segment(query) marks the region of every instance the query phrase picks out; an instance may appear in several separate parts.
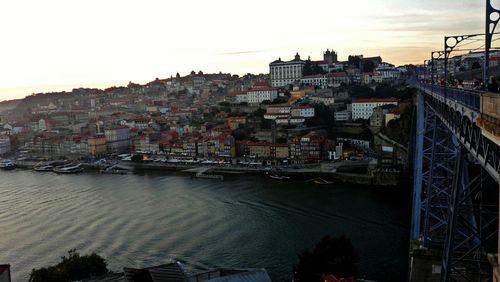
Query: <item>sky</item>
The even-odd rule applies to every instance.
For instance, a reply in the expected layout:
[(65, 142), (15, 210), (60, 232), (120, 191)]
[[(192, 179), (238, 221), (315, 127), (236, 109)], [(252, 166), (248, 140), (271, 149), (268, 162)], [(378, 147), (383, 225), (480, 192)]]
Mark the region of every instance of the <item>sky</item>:
[[(67, 90), (77, 87), (95, 87), (102, 88), (114, 85), (125, 85), (130, 81), (142, 83), (159, 78), (166, 78), (176, 74), (186, 75), (192, 70), (208, 73), (222, 71), (236, 74), (257, 73), (268, 73), (270, 62), (280, 57), (284, 60), (291, 60), (297, 51), (303, 58), (320, 59), (327, 48), (336, 50), (341, 61), (349, 55), (381, 56), (384, 61), (398, 65), (410, 63), (422, 64), (432, 50), (442, 50), (443, 35), (458, 35), (484, 32), (485, 1), (473, 0), (359, 0), (355, 1), (333, 0), (310, 0), (306, 1), (288, 0), (184, 0), (180, 1), (154, 0), (0, 0), (0, 101), (23, 97), (32, 93)], [(500, 8), (500, 0), (494, 0), (494, 6)]]

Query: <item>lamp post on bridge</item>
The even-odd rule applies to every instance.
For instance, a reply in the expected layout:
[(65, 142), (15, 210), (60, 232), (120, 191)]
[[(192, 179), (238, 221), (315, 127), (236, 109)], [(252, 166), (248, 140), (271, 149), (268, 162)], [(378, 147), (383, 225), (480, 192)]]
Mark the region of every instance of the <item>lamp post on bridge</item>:
[(428, 68), (430, 64), (431, 60), (424, 60), (424, 62), (425, 76), (424, 74), (425, 83), (427, 83), (429, 79), (429, 72)]
[(431, 65), (431, 85), (433, 91), (434, 90), (435, 80), (435, 76), (437, 76), (436, 71), (436, 64), (435, 60), (439, 60), (444, 54), (444, 52), (442, 51), (432, 51), (431, 54), (431, 61), (430, 59)]
[(447, 98), (447, 91), (448, 71), (448, 62), (450, 55), (459, 44), (463, 41), (474, 37), (480, 36), (483, 34), (471, 34), (469, 35), (445, 36), (444, 39), (444, 72), (445, 76), (444, 93), (445, 98)]

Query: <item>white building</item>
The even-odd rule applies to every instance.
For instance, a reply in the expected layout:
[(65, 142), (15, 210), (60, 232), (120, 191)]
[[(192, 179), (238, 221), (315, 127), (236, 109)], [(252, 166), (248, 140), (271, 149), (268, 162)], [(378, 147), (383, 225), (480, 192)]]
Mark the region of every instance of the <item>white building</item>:
[(247, 92), (243, 91), (239, 92), (232, 92), (227, 94), (225, 100), (225, 101), (229, 102), (238, 103), (248, 103), (248, 99)]
[(271, 83), (272, 87), (282, 87), (287, 85), (292, 84), (300, 80), (303, 76), (303, 69), (306, 61), (301, 60), (298, 52), (295, 56), (294, 60), (288, 61), (282, 61), (281, 58), (271, 63), (270, 64), (270, 73)]
[(259, 104), (267, 100), (271, 101), (275, 100), (278, 96), (277, 91), (271, 88), (261, 87), (257, 88), (254, 88), (248, 91), (247, 94), (247, 100), (249, 104)]
[(291, 108), (291, 116), (294, 117), (302, 117), (307, 118), (314, 117), (315, 115), (315, 111), (314, 107), (308, 106), (299, 106)]
[(47, 126), (46, 121), (45, 119), (40, 119), (38, 122), (38, 131), (45, 131), (47, 130)]
[(306, 84), (316, 86), (323, 88), (325, 88), (328, 86), (329, 82), (329, 80), (326, 75), (323, 75), (320, 74), (316, 75), (305, 76), (299, 80), (301, 84)]
[(331, 86), (337, 87), (343, 84), (349, 85), (351, 83), (351, 79), (350, 78), (346, 72), (336, 72), (334, 73), (329, 74), (329, 75), (330, 80), (329, 83)]
[(4, 154), (9, 153), (11, 149), (10, 138), (7, 136), (0, 136), (0, 155)]
[(400, 71), (393, 65), (385, 63), (381, 63), (375, 70), (375, 72), (380, 74), (381, 75), (383, 80), (394, 80), (399, 78), (400, 76)]
[(399, 101), (395, 98), (368, 98), (364, 99), (359, 99), (353, 100), (352, 105), (352, 120), (361, 119), (369, 119), (373, 113), (373, 109), (380, 106), (392, 104), (397, 106)]
[(276, 124), (300, 124), (304, 122), (306, 118), (314, 117), (315, 115), (314, 107), (306, 106), (299, 106), (279, 105), (272, 105), (267, 107), (267, 111), (263, 118), (270, 120), (275, 120)]
[(351, 111), (349, 110), (342, 110), (344, 111), (339, 111), (334, 113), (334, 120), (340, 122), (346, 122), (351, 120)]
[(376, 73), (364, 73), (363, 76), (363, 83), (366, 84), (370, 84), (374, 82), (377, 83), (382, 83), (383, 81), (383, 75), (379, 73), (375, 72)]

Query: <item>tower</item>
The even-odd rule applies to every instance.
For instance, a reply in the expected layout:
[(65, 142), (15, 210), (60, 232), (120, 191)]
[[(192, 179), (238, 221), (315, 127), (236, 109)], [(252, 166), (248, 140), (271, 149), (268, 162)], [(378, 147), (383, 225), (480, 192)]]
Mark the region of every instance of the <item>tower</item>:
[(337, 58), (337, 54), (332, 48), (332, 51), (331, 52), (328, 48), (327, 51), (323, 53), (323, 60), (325, 61), (330, 65), (336, 62), (338, 62)]

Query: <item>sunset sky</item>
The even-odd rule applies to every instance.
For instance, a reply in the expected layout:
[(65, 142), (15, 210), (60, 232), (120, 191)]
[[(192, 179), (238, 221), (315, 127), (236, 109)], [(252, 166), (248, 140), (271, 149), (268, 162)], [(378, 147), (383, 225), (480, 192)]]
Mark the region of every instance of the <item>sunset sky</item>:
[(190, 0), (176, 1), (154, 0), (131, 1), (127, 0), (18, 0), (0, 2), (0, 101), (26, 96), (34, 92), (66, 90), (76, 87), (105, 87), (130, 81), (142, 83), (158, 78), (165, 78), (178, 72), (183, 76), (191, 71), (245, 73), (268, 73), (268, 63), (278, 58), (289, 60), (297, 52), (304, 58), (320, 59), (323, 51), (329, 48), (337, 51), (342, 61), (350, 54), (379, 55), (386, 61), (394, 64), (421, 63), (428, 58), (430, 50), (442, 49), (443, 36), (484, 32), (484, 1), (472, 0), (412, 0), (360, 0), (356, 1), (324, 0), (294, 1), (268, 0), (243, 1), (239, 0)]

